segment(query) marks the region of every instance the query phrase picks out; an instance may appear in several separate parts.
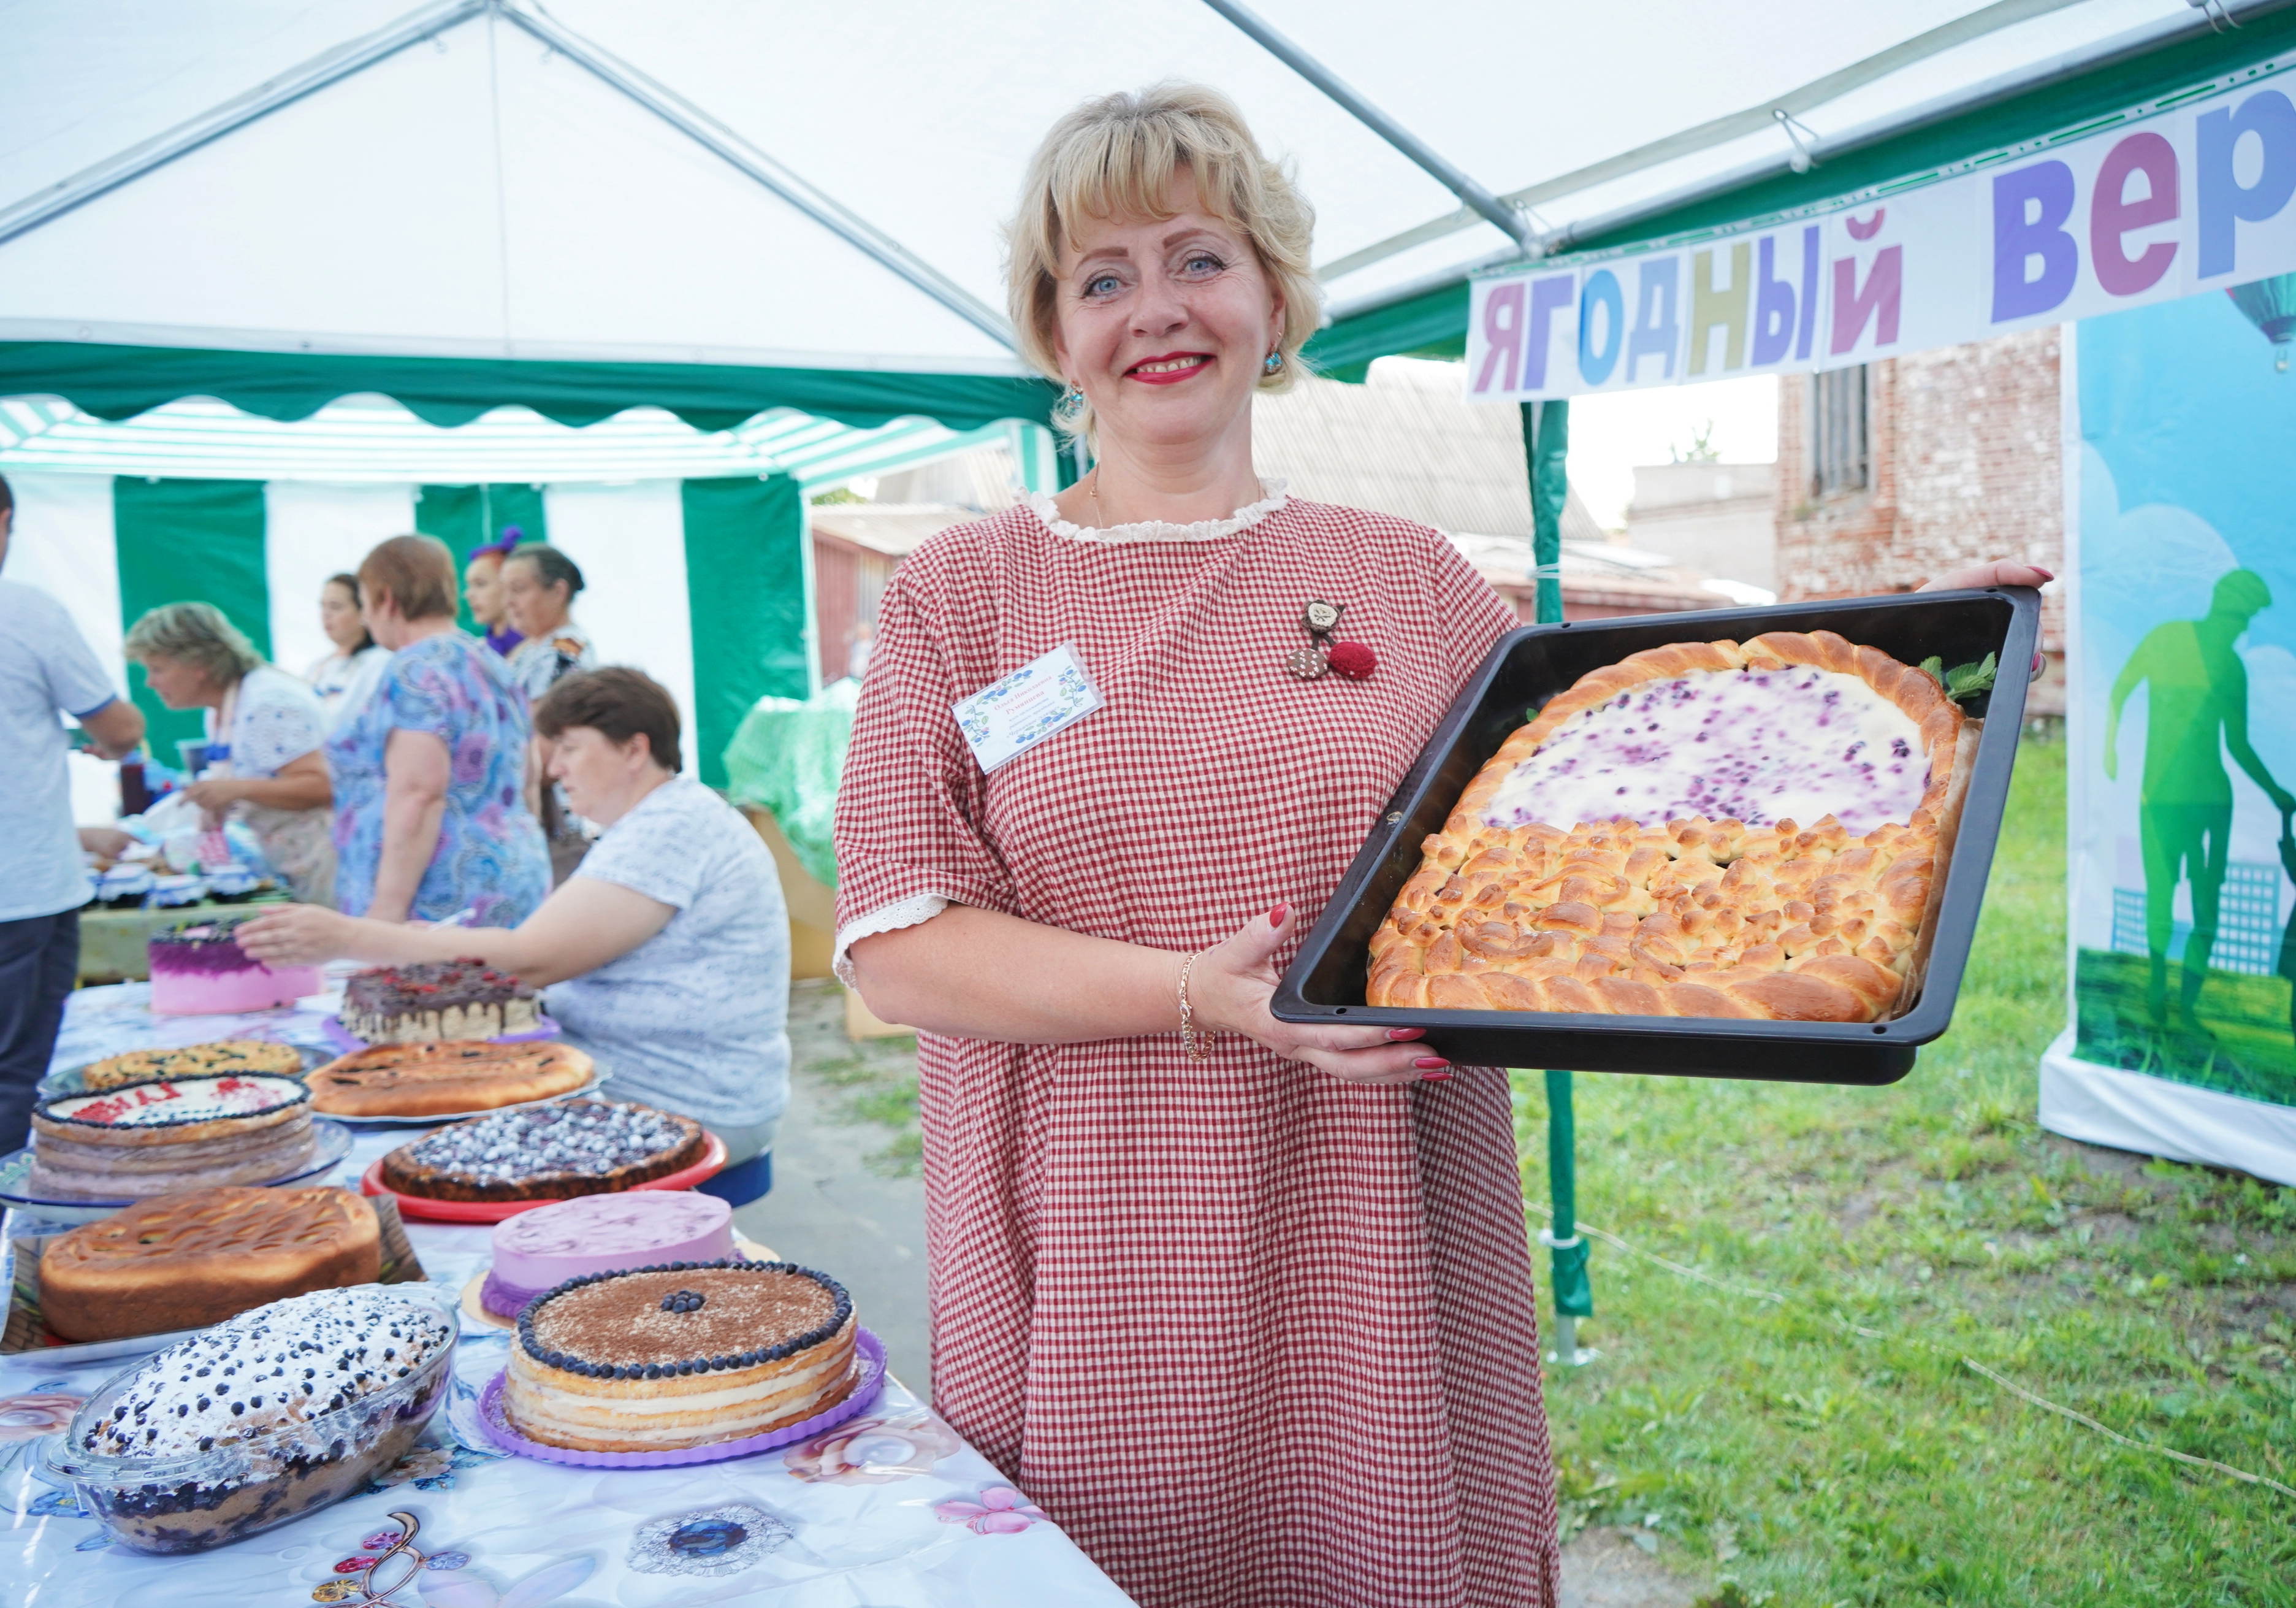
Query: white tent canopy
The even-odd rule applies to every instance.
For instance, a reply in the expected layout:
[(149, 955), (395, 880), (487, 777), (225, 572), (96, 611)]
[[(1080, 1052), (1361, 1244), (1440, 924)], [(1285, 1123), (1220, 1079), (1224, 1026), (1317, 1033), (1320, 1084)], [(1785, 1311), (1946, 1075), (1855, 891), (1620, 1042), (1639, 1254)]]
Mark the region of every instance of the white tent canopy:
[[(447, 0), (408, 13), (402, 0), (25, 0), (0, 8), (0, 341), (92, 342), (250, 351), (768, 365), (911, 374), (1017, 374), (1003, 334), (997, 232), (1029, 150), (1053, 119), (1086, 94), (1181, 76), (1234, 94), (1267, 144), (1293, 160), (1319, 213), (1318, 258), (1342, 315), (1538, 242), (1567, 239), (1609, 213), (1858, 137), (1858, 130), (1924, 116), (2260, 9), (2251, 0), (1906, 0), (1890, 7), (1771, 0), (1758, 7), (1650, 0), (1633, 10), (1431, 2), (1402, 13), (1374, 0), (1264, 0), (1264, 41), (1227, 0), (1147, 0), (1101, 8), (890, 0), (863, 8), (730, 0)], [(1382, 113), (1424, 144), (1423, 166), (1365, 121)]]

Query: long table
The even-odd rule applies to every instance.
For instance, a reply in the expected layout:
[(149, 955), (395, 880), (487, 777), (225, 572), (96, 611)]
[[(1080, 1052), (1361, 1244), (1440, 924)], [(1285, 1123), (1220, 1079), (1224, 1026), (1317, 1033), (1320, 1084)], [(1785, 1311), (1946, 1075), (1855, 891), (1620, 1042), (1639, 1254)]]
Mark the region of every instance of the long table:
[[(1067, 1537), (896, 1379), (863, 1415), (803, 1444), (723, 1464), (644, 1471), (570, 1468), (504, 1455), (476, 1421), (479, 1391), (504, 1366), (508, 1333), (464, 1318), (452, 1398), (416, 1450), (347, 1501), (207, 1554), (153, 1558), (110, 1544), (100, 1525), (34, 1472), (36, 1442), (62, 1428), (77, 1404), (130, 1358), (72, 1364), (35, 1351), (0, 1359), (0, 1602), (62, 1608), (245, 1608), (309, 1602), (401, 1608), (594, 1608), (603, 1603), (656, 1608), (735, 1601), (791, 1608), (1036, 1608), (1046, 1603), (1118, 1608), (1130, 1601)], [(71, 999), (54, 1064), (66, 1069), (127, 1048), (236, 1036), (318, 1045), (324, 1012), (303, 1008), (226, 1017), (152, 1017), (145, 983), (79, 990)], [(407, 1220), (409, 1237), (430, 1281), (458, 1292), (487, 1262), (488, 1230)], [(417, 1130), (385, 1129), (365, 1133), (332, 1180), (351, 1187), (373, 1160)], [(396, 1512), (419, 1522), (412, 1547), (371, 1576), (379, 1590), (411, 1573), (411, 1582), (376, 1597), (359, 1589), (368, 1566), (402, 1531)], [(53, 1229), (9, 1213), (7, 1237)]]

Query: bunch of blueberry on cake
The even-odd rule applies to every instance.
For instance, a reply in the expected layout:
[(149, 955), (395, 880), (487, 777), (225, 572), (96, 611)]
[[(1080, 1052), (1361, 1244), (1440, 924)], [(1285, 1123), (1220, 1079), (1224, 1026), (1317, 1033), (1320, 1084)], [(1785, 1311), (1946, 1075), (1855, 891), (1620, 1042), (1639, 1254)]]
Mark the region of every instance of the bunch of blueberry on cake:
[(382, 1185), (397, 1194), (438, 1200), (480, 1202), (551, 1200), (627, 1190), (698, 1164), (709, 1146), (706, 1133), (693, 1119), (636, 1103), (571, 1099), (553, 1104), (500, 1112), (441, 1128), (386, 1154), (380, 1167)]
[(504, 1411), (512, 1427), (531, 1440), (570, 1449), (605, 1452), (662, 1451), (742, 1439), (801, 1423), (846, 1399), (857, 1384), (855, 1319), (849, 1295), (833, 1278), (794, 1264), (719, 1260), (683, 1263), (577, 1277), (533, 1301), (521, 1312), (504, 1385)]
[(344, 1030), (370, 1045), (496, 1038), (535, 1030), (540, 1023), (537, 996), (513, 976), (500, 972), (474, 957), (445, 962), (423, 963), (362, 972), (348, 979), (340, 1015)]

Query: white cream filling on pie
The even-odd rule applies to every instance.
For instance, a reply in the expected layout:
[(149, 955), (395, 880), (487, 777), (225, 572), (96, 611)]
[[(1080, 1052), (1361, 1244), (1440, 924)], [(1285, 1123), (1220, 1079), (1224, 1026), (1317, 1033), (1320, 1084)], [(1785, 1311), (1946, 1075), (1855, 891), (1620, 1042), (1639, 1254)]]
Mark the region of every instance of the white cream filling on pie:
[(1924, 793), (1930, 768), (1917, 724), (1857, 676), (1794, 664), (1774, 670), (1710, 670), (1647, 683), (1569, 719), (1503, 781), (1482, 817), (1489, 826), (1510, 829), (1539, 821), (1563, 827), (1623, 817), (1649, 827), (1687, 817), (1731, 818), (1758, 828), (1788, 818), (1806, 827), (1831, 813), (1855, 837), (1890, 822), (1906, 823)]

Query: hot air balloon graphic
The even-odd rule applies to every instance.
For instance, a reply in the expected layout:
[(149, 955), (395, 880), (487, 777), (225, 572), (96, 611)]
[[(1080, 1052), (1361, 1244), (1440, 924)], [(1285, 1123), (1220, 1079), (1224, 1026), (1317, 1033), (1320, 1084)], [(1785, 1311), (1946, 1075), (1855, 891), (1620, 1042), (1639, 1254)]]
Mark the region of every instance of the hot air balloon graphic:
[(2245, 316), (2274, 344), (2276, 371), (2285, 373), (2290, 367), (2292, 340), (2296, 340), (2296, 273), (2276, 276), (2227, 289), (2226, 294)]

